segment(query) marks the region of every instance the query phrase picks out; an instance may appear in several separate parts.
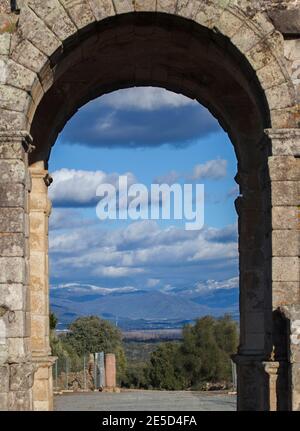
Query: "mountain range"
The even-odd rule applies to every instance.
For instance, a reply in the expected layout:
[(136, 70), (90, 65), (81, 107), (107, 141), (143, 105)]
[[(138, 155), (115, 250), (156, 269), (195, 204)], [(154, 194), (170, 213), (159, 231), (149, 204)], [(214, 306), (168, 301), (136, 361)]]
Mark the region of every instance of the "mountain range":
[(206, 315), (211, 315), (217, 317), (229, 312), (234, 318), (238, 318), (238, 287), (210, 289), (174, 289), (170, 291), (159, 290), (137, 289), (129, 287), (110, 289), (87, 284), (72, 283), (53, 287), (50, 290), (51, 310), (57, 315), (60, 328), (66, 328), (68, 324), (78, 317), (86, 315), (95, 315), (113, 321), (123, 329), (151, 329), (180, 327), (183, 323), (193, 321), (197, 318)]

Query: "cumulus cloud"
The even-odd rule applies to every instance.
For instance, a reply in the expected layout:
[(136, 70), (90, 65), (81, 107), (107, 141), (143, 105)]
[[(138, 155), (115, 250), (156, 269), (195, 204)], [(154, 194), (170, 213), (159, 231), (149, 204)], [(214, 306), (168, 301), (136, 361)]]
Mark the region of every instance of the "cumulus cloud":
[(219, 124), (209, 112), (197, 102), (191, 100), (181, 95), (175, 94), (162, 89), (148, 87), (144, 88), (134, 88), (123, 90), (103, 96), (91, 102), (76, 114), (67, 124), (61, 136), (62, 143), (77, 144), (92, 147), (118, 148), (125, 147), (155, 147), (167, 144), (177, 147), (186, 146), (198, 139), (220, 130)]
[[(107, 183), (114, 185), (118, 191), (119, 173), (114, 173), (108, 174), (102, 171), (88, 171), (63, 168), (52, 173), (53, 180), (54, 180), (49, 189), (49, 196), (52, 201), (54, 206), (59, 207), (71, 207), (92, 206), (96, 205), (100, 198), (96, 196), (96, 189), (101, 184)], [(127, 172), (121, 175), (127, 175), (128, 184), (130, 185), (136, 182), (134, 175), (130, 172)]]
[(225, 177), (227, 173), (227, 161), (223, 159), (218, 159), (216, 160), (210, 160), (206, 162), (203, 164), (197, 164), (194, 168), (192, 175), (186, 177), (189, 179), (193, 181), (195, 180), (206, 179), (220, 179)]
[(232, 278), (225, 280), (218, 281), (216, 280), (208, 280), (204, 282), (198, 282), (196, 283), (194, 291), (199, 292), (205, 292), (209, 290), (228, 289), (235, 289), (239, 287), (239, 277), (232, 277)]
[(202, 164), (198, 164), (194, 166), (192, 173), (188, 173), (180, 172), (173, 170), (164, 175), (156, 177), (154, 180), (155, 183), (161, 184), (165, 183), (170, 185), (174, 183), (180, 179), (185, 179), (185, 181), (192, 181), (208, 179), (218, 180), (226, 177), (227, 173), (227, 160), (221, 159), (212, 159), (214, 160), (209, 160)]
[(150, 87), (140, 87), (138, 88), (132, 88), (119, 90), (109, 94), (107, 94), (98, 99), (99, 103), (104, 105), (118, 110), (122, 109), (127, 110), (139, 110), (150, 111), (168, 108), (176, 108), (191, 105), (198, 105), (197, 101), (188, 98), (181, 94), (174, 93), (162, 88)]
[(178, 227), (172, 227), (162, 228), (156, 221), (143, 221), (132, 223), (127, 227), (111, 230), (98, 226), (81, 227), (73, 231), (52, 231), (50, 235), (50, 251), (54, 278), (59, 278), (60, 282), (80, 279), (83, 283), (96, 284), (110, 288), (125, 286), (132, 286), (138, 289), (144, 288), (151, 289), (161, 288), (170, 284), (175, 288), (194, 286), (199, 279), (199, 272), (203, 278), (212, 279), (217, 275), (223, 279), (232, 277), (236, 274), (238, 252), (236, 238), (232, 236), (231, 240), (223, 234), (221, 230), (206, 228), (196, 234), (190, 231), (185, 231)]

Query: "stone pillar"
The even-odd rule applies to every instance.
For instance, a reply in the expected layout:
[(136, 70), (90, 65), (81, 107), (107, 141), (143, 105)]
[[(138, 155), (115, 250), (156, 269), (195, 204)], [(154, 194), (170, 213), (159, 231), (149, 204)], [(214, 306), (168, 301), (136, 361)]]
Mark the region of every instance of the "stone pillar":
[(116, 387), (116, 361), (115, 354), (109, 353), (105, 355), (105, 369), (106, 387), (110, 389), (112, 389)]
[(271, 228), (272, 248), (270, 257), (272, 264), (272, 292), (273, 326), (272, 336), (274, 356), (274, 360), (280, 361), (280, 378), (276, 384), (277, 409), (300, 410), (300, 327), (299, 323), (300, 313), (300, 268), (299, 264), (300, 246), (300, 221), (299, 217), (300, 199), (300, 129), (285, 129), (266, 131), (270, 139), (271, 154), (268, 161), (272, 195), (272, 223)]
[(28, 191), (30, 186), (28, 172), (28, 152), (32, 149), (31, 140), (26, 132), (0, 132), (0, 410), (32, 410), (32, 387), (35, 368), (31, 361), (30, 342), (30, 307), (28, 281)]
[(35, 375), (33, 389), (33, 404), (34, 410), (53, 410), (52, 366), (54, 361), (51, 355), (49, 336), (50, 336), (49, 323), (49, 282), (48, 259), (48, 221), (51, 209), (51, 204), (48, 198), (48, 193), (49, 177), (48, 173), (44, 168), (44, 161), (33, 164), (30, 168), (32, 186), (30, 194), (30, 210), (29, 214), (30, 222), (30, 279), (31, 301), (31, 343), (32, 357), (37, 366), (37, 371)]

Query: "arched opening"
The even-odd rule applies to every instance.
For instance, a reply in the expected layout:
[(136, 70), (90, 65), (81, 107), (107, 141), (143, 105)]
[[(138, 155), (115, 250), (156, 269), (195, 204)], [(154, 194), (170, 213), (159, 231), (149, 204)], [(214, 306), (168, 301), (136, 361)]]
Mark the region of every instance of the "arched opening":
[(35, 150), (30, 156), (31, 171), (42, 162), (46, 170), (51, 147), (68, 119), (86, 102), (112, 90), (144, 85), (158, 86), (181, 93), (204, 104), (217, 118), (233, 143), (238, 162), (238, 173), (236, 179), (240, 187), (240, 196), (235, 203), (239, 216), (240, 292), (240, 305), (241, 321), (239, 354), (237, 358), (239, 377), (239, 408), (255, 409), (258, 404), (267, 408), (264, 395), (259, 400), (251, 395), (254, 390), (253, 382), (258, 380), (265, 391), (268, 385), (265, 373), (257, 363), (267, 359), (272, 349), (272, 306), (270, 268), (270, 237), (267, 232), (270, 221), (270, 198), (268, 185), (267, 157), (269, 150), (264, 135), (264, 129), (270, 126), (270, 119), (264, 95), (250, 66), (226, 38), (214, 31), (207, 29), (181, 18), (161, 14), (141, 13), (124, 15), (103, 21), (90, 31), (83, 34), (79, 44), (77, 38), (68, 41), (65, 51), (53, 57), (51, 67), (54, 76), (49, 76), (46, 69), (43, 83), (47, 90), (34, 114), (31, 129)]
[[(208, 387), (232, 389), (232, 365), (229, 355), (236, 354), (238, 333), (238, 274), (236, 213), (233, 202), (239, 191), (234, 179), (236, 172), (236, 157), (228, 137), (208, 111), (197, 102), (178, 94), (151, 87), (136, 87), (107, 94), (87, 104), (69, 121), (52, 150), (49, 162), (49, 171), (54, 180), (48, 190), (52, 205), (49, 230), (50, 282), (50, 305), (58, 320), (58, 337), (52, 332), (52, 356), (59, 356), (54, 368), (54, 386), (56, 390), (80, 388), (91, 389), (95, 379), (91, 372), (83, 379), (85, 365), (89, 358), (82, 343), (75, 342), (79, 323), (89, 325), (88, 315), (96, 315), (118, 329), (124, 337), (119, 346), (113, 345), (117, 360), (117, 383), (122, 392), (121, 396), (115, 395), (111, 409), (125, 408), (130, 398), (137, 409), (155, 408), (163, 403), (173, 410), (183, 410), (189, 401), (197, 409), (205, 408), (205, 398), (198, 399), (194, 394)], [(179, 186), (203, 184), (205, 189), (204, 212), (204, 226), (194, 231), (187, 230), (185, 214), (181, 213), (177, 219), (159, 216), (159, 220), (151, 218), (151, 212), (158, 206), (155, 198), (149, 203), (152, 184), (171, 186), (175, 183)], [(146, 211), (135, 221), (131, 217), (99, 220), (95, 210), (97, 203), (96, 191), (98, 186), (107, 182), (119, 191), (118, 177), (126, 175), (128, 185), (141, 183), (147, 188)], [(82, 404), (78, 404), (78, 398), (58, 396), (56, 400), (56, 408), (73, 408), (72, 399), (76, 402), (77, 408), (83, 409), (86, 398), (82, 396)], [(106, 345), (94, 338), (94, 345), (89, 342), (91, 352), (106, 351), (112, 341), (108, 340)], [(213, 334), (204, 351), (196, 340), (210, 330)], [(97, 408), (105, 408), (106, 402), (105, 393), (94, 397)], [(221, 395), (230, 408), (235, 409), (235, 396)], [(145, 405), (151, 387), (156, 391), (151, 405)], [(173, 357), (161, 364), (167, 349), (173, 349)], [(71, 345), (70, 358), (61, 346), (66, 349)], [(64, 332), (71, 325), (75, 333)], [(124, 194), (117, 206), (124, 205)], [(192, 347), (189, 342), (191, 335), (194, 339)], [(183, 325), (192, 325), (183, 331)], [(222, 332), (226, 326), (228, 333)], [(167, 393), (158, 389), (172, 391)], [(183, 394), (175, 391), (184, 390)]]
[[(13, 17), (1, 40), (1, 80), (0, 153), (3, 172), (1, 179), (1, 214), (3, 225), (1, 240), (1, 283), (5, 284), (2, 292), (0, 350), (5, 375), (0, 404), (9, 409), (50, 409), (52, 400), (51, 365), (48, 324), (48, 216), (50, 208), (47, 191), (50, 180), (47, 168), (51, 147), (68, 120), (83, 104), (110, 91), (137, 86), (157, 86), (183, 94), (202, 103), (218, 120), (233, 143), (238, 162), (236, 180), (241, 190), (235, 205), (238, 212), (241, 328), (239, 351), (235, 358), (238, 370), (238, 409), (251, 410), (299, 409), (299, 348), (297, 343), (299, 295), (298, 191), (299, 177), (299, 109), (296, 92), (297, 80), (292, 77), (292, 64), (296, 57), (289, 63), (285, 57), (283, 35), (275, 30), (265, 11), (222, 3), (173, 0), (152, 2), (101, 0), (82, 1), (78, 4), (54, 0), (45, 8), (38, 2), (23, 2), (18, 18)], [(278, 336), (281, 327), (286, 329), (287, 349), (282, 349), (283, 338)], [(30, 298), (30, 291), (36, 293), (35, 301)], [(290, 396), (286, 397), (286, 386)]]

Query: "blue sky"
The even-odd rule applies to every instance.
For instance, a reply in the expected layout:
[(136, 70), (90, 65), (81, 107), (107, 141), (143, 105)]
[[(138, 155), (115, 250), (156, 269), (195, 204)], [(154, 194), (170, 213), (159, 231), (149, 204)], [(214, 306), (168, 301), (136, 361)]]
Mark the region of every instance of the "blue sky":
[[(53, 202), (53, 211), (50, 221), (50, 259), (52, 284), (61, 286), (71, 283), (87, 283), (101, 287), (133, 289), (146, 288), (168, 291), (212, 287), (237, 286), (237, 248), (236, 215), (233, 203), (238, 191), (234, 178), (236, 171), (236, 158), (230, 140), (210, 113), (197, 102), (162, 89), (147, 87), (122, 90), (108, 94), (87, 104), (68, 122), (52, 150), (49, 165), (54, 181), (50, 188), (50, 196)], [(205, 189), (205, 227), (199, 232), (184, 231), (184, 222), (171, 220), (165, 221), (98, 221), (95, 210), (96, 200), (95, 191), (97, 184), (105, 182), (115, 183), (119, 175), (127, 173), (132, 182), (139, 182), (149, 186), (154, 182), (204, 183)]]

